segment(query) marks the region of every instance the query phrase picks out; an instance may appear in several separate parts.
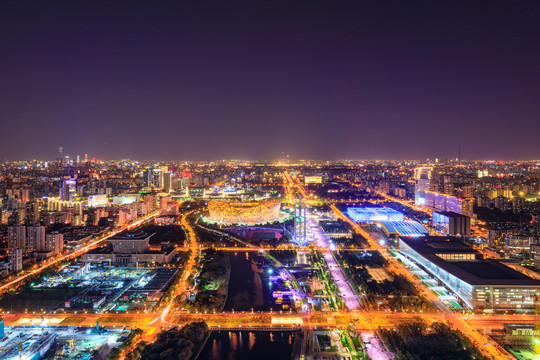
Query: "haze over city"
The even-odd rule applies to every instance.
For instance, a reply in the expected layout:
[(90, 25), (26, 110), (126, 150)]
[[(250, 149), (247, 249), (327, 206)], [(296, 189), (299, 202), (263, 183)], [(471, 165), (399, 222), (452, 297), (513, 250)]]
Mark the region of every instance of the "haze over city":
[(55, 158), (58, 145), (75, 154), (92, 153), (103, 159), (132, 158), (142, 160), (278, 159), (285, 153), (296, 159), (399, 159), (456, 158), (460, 146), (463, 159), (540, 159), (537, 136), (539, 132), (540, 50), (538, 43), (540, 8), (537, 2), (346, 2), (309, 1), (165, 2), (150, 5), (144, 2), (18, 2), (3, 3), (0, 16), (2, 85), (0, 89), (2, 133), (25, 136), (4, 136), (0, 148), (1, 160)]

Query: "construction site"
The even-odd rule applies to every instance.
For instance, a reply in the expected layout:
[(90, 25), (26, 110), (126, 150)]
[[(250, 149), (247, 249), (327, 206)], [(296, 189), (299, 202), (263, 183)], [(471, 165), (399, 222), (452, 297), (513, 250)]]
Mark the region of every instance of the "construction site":
[(177, 275), (178, 270), (161, 267), (141, 267), (119, 266), (106, 263), (78, 263), (65, 267), (57, 272), (49, 274), (36, 283), (31, 285), (32, 290), (50, 291), (55, 289), (66, 290), (67, 297), (48, 310), (49, 312), (56, 311), (76, 311), (80, 310), (101, 312), (106, 311), (118, 311), (141, 310), (149, 309), (158, 301)]
[(129, 330), (115, 329), (105, 329), (98, 326), (91, 328), (63, 327), (51, 327), (42, 322), (41, 326), (19, 327), (4, 327), (2, 319), (0, 330), (0, 359), (5, 360), (70, 359), (88, 360), (93, 359), (104, 359), (114, 348), (118, 347), (129, 334)]

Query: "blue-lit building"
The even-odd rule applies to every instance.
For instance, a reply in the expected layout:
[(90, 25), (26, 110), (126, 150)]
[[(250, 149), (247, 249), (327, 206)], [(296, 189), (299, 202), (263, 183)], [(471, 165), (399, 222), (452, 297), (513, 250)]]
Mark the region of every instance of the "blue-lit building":
[(433, 212), (432, 217), (432, 225), (434, 229), (441, 233), (445, 235), (458, 236), (465, 236), (470, 234), (470, 218), (466, 216), (453, 212)]
[(534, 298), (540, 291), (540, 280), (535, 280), (492, 259), (484, 259), (481, 254), (457, 238), (445, 237), (424, 237), (420, 238), (400, 237), (399, 244), (400, 253), (412, 260), (454, 292), (464, 304), (471, 308), (478, 309), (513, 310), (532, 310), (534, 306)]
[(383, 231), (387, 236), (392, 237), (406, 236), (411, 237), (416, 237), (429, 235), (429, 231), (425, 227), (419, 223), (415, 221), (409, 220), (404, 220), (402, 221), (378, 221), (377, 224)]
[(365, 222), (386, 221), (403, 221), (404, 217), (402, 213), (393, 209), (389, 208), (379, 207), (349, 207), (347, 210), (347, 214), (353, 221), (367, 223)]

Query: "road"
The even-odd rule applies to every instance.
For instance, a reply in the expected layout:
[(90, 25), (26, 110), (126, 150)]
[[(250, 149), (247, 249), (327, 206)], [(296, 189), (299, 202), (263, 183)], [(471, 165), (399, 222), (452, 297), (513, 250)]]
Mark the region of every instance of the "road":
[[(107, 327), (127, 327), (136, 326), (146, 330), (140, 340), (150, 341), (159, 333), (159, 329), (174, 326), (182, 326), (187, 323), (198, 320), (205, 320), (212, 329), (280, 329), (301, 327), (305, 329), (346, 327), (354, 326), (359, 334), (373, 334), (378, 327), (394, 328), (401, 323), (421, 318), (430, 323), (436, 321), (446, 322), (462, 332), (474, 342), (485, 355), (492, 359), (507, 359), (506, 354), (492, 345), (483, 345), (490, 342), (482, 332), (487, 328), (501, 328), (506, 323), (534, 323), (535, 319), (534, 315), (466, 315), (452, 312), (406, 268), (386, 252), (367, 231), (344, 215), (336, 206), (330, 205), (337, 217), (351, 224), (355, 232), (359, 233), (368, 241), (369, 249), (378, 250), (388, 260), (390, 271), (403, 275), (412, 282), (438, 311), (414, 313), (383, 311), (367, 311), (361, 308), (360, 296), (356, 294), (333, 255), (330, 242), (311, 212), (307, 211), (307, 225), (315, 244), (307, 249), (317, 249), (321, 251), (336, 285), (343, 297), (347, 310), (298, 314), (291, 312), (247, 312), (203, 314), (180, 312), (175, 306), (175, 297), (186, 295), (188, 288), (187, 278), (192, 274), (200, 248), (191, 223), (188, 218), (193, 212), (185, 213), (178, 222), (186, 232), (190, 255), (184, 266), (180, 279), (175, 283), (171, 297), (155, 312), (145, 312), (93, 314), (79, 314), (67, 313), (50, 314), (2, 313), (6, 325), (24, 326), (39, 325), (43, 316), (47, 325), (56, 326), (76, 317), (76, 326), (93, 326), (99, 321), (100, 325)], [(68, 259), (79, 256), (126, 228), (122, 228), (75, 251), (40, 267), (1, 286), (0, 291), (23, 283), (26, 278)], [(288, 180), (286, 193), (293, 199), (303, 199), (310, 195), (285, 172), (284, 177)], [(373, 358), (384, 360), (391, 358), (376, 340), (370, 340), (368, 351)], [(250, 247), (224, 248), (228, 251), (250, 251), (255, 249)], [(158, 213), (153, 213), (129, 226), (135, 226), (154, 217)]]

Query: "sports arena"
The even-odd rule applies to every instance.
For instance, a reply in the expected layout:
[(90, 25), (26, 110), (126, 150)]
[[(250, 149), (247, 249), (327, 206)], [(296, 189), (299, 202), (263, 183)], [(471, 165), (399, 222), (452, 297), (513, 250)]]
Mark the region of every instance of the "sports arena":
[(282, 216), (280, 209), (281, 204), (279, 200), (249, 201), (227, 201), (213, 200), (208, 203), (209, 215), (207, 221), (223, 224), (254, 224), (267, 223), (281, 220)]

